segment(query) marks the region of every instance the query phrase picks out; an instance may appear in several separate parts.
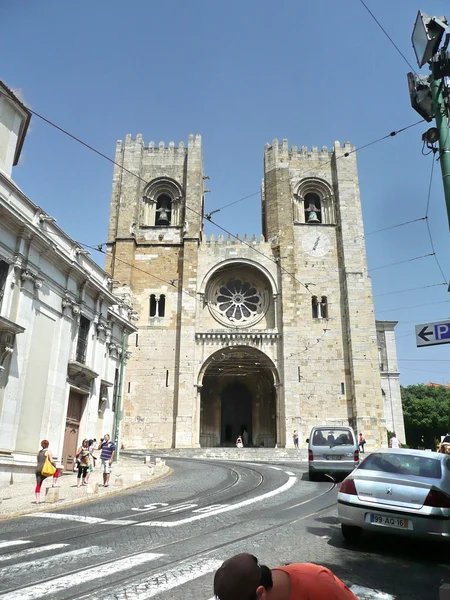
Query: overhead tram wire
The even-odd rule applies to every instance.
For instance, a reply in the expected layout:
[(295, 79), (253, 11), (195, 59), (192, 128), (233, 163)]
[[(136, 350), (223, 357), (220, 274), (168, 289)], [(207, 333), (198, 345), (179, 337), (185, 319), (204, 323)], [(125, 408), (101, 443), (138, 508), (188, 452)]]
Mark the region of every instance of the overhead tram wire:
[(449, 284), (445, 283), (436, 283), (438, 284), (434, 284), (405, 289), (389, 292), (387, 292), (379, 294), (376, 294), (372, 297), (378, 297), (397, 294), (407, 292), (420, 290), (430, 288), (443, 286), (447, 286)]
[[(353, 154), (389, 138), (394, 137), (400, 133), (409, 129), (425, 121), (422, 119), (418, 121), (402, 128), (398, 130), (395, 130), (383, 136), (352, 150), (351, 150), (336, 158), (338, 160), (345, 158)], [(260, 190), (234, 201), (224, 205), (206, 214), (204, 218), (213, 223), (210, 217), (214, 214), (224, 209), (261, 193)], [(304, 176), (316, 171), (318, 169), (312, 168), (301, 173)], [(328, 162), (321, 163), (320, 167), (322, 168), (332, 163), (333, 159), (332, 157)]]
[[(95, 153), (146, 184), (148, 182), (138, 175), (117, 162), (61, 127), (34, 110), (28, 109), (32, 114), (41, 119), (48, 124)], [(295, 275), (286, 270), (279, 262), (279, 260), (268, 257), (262, 252), (257, 249), (251, 244), (246, 242), (230, 232), (211, 219), (207, 219), (217, 227), (241, 243), (247, 246), (259, 254), (279, 265), (280, 270), (284, 272), (296, 281), (312, 295), (312, 293), (306, 285), (295, 277)], [(390, 137), (392, 137), (403, 131), (404, 131), (424, 121), (422, 120), (400, 129), (360, 147), (352, 150), (338, 158), (342, 158)], [(204, 220), (206, 216), (186, 205), (186, 208)], [(0, 91), (0, 94), (9, 97), (6, 93)]]
[(408, 310), (414, 308), (433, 306), (434, 305), (450, 303), (450, 299), (445, 301), (441, 301), (429, 303), (425, 303), (417, 305), (403, 306), (386, 309), (380, 310), (381, 311), (376, 311), (378, 314), (381, 313), (403, 310)]
[(428, 217), (431, 195), (432, 185), (434, 170), (434, 166), (435, 162), (434, 157), (434, 152), (432, 155), (432, 162), (429, 182), (427, 198), (425, 220), (426, 218), (426, 224), (432, 250), (437, 264), (441, 274), (444, 281), (448, 284), (448, 280), (446, 278), (441, 265), (436, 254), (432, 236)]
[(375, 16), (364, 1), (365, 0), (360, 0), (360, 2), (364, 7), (381, 30), (402, 58), (413, 72), (417, 74), (415, 69), (408, 60), (391, 37), (387, 32), (380, 22)]
[[(69, 137), (121, 169), (146, 184), (148, 183), (146, 180), (96, 149), (79, 138), (35, 111), (30, 109), (28, 109), (31, 113)], [(259, 254), (279, 265), (279, 268), (291, 277), (307, 290), (311, 294), (309, 287), (299, 280), (291, 273), (285, 269), (280, 265), (278, 260), (272, 259), (260, 251), (253, 247), (253, 245), (244, 241), (221, 226), (213, 221), (209, 219), (207, 219), (217, 227), (238, 241), (247, 246)], [(199, 212), (185, 204), (185, 208), (189, 210), (204, 220), (206, 217)], [(0, 94), (6, 97), (10, 97), (2, 91)]]
[[(117, 257), (114, 257), (117, 261), (139, 271), (173, 287), (186, 294), (198, 301), (198, 299), (196, 295), (181, 287), (175, 285), (175, 280), (166, 280), (150, 272), (125, 261)], [(90, 249), (100, 253), (106, 256), (109, 256), (108, 253), (101, 248), (105, 244), (101, 244), (97, 246), (93, 246), (79, 242), (78, 243), (82, 246)]]

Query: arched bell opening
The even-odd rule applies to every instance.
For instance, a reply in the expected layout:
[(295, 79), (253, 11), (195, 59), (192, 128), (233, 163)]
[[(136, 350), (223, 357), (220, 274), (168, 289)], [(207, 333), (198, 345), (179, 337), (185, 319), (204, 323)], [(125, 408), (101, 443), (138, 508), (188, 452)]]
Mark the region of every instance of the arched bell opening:
[(244, 347), (231, 347), (216, 352), (205, 364), (201, 372), (200, 417), (200, 447), (223, 446), (235, 446), (237, 437), (242, 436), (245, 445), (252, 447), (274, 447), (277, 443), (277, 392), (278, 374), (271, 360), (258, 349)]

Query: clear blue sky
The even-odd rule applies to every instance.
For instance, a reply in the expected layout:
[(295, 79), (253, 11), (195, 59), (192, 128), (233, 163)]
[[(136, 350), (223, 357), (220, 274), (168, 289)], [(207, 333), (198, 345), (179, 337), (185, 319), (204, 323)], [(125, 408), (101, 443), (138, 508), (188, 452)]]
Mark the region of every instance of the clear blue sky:
[[(4, 0), (0, 4), (3, 55), (0, 76), (31, 107), (113, 158), (116, 140), (142, 132), (145, 141), (186, 141), (189, 133), (203, 134), (205, 172), (210, 176), (207, 212), (260, 190), (264, 143), (288, 137), (289, 144), (331, 147), (335, 140), (349, 140), (358, 147), (420, 119), (410, 106), (405, 74), (410, 70), (358, 0), (306, 2), (295, 0), (231, 0), (220, 2), (194, 0), (173, 2), (106, 0), (72, 2), (21, 0)], [(34, 117), (20, 166), (15, 168), (14, 178), (29, 197), (44, 208), (76, 241), (96, 245), (106, 240), (113, 166)], [(397, 342), (402, 384), (450, 381), (450, 346), (415, 349), (414, 324), (450, 318), (450, 295), (445, 286), (424, 288), (444, 281), (432, 257), (372, 272), (377, 318), (398, 320)], [(430, 126), (424, 123), (357, 153), (366, 233), (425, 216), (432, 156), (422, 157), (421, 133)], [(431, 253), (430, 242), (424, 221), (366, 237), (370, 269)], [(418, 6), (407, 0), (365, 0), (416, 69), (410, 38), (417, 10), (450, 17), (450, 4), (433, 0)], [(450, 277), (450, 238), (439, 167), (436, 163), (430, 201), (429, 224), (446, 280)], [(260, 207), (258, 195), (214, 215), (218, 222), (235, 233), (260, 234)]]

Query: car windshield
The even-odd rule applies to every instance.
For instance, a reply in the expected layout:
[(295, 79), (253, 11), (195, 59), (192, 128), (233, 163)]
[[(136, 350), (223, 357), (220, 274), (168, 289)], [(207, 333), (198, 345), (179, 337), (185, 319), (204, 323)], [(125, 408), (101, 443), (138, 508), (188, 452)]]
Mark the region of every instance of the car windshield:
[(354, 445), (354, 441), (352, 432), (346, 429), (333, 428), (329, 429), (324, 429), (316, 430), (313, 435), (312, 444), (314, 446), (327, 446), (350, 445)]
[(402, 453), (371, 454), (363, 461), (359, 467), (361, 469), (371, 470), (404, 475), (424, 477), (429, 478), (440, 479), (442, 474), (440, 461), (430, 457), (419, 456), (407, 454), (402, 452)]

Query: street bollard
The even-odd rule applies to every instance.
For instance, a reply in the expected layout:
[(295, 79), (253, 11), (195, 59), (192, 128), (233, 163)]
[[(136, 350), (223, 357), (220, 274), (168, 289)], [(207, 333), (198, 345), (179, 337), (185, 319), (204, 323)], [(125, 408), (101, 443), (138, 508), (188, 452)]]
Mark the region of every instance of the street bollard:
[(89, 494), (98, 494), (99, 492), (99, 485), (98, 483), (94, 483), (92, 484), (88, 484), (88, 486), (86, 488), (86, 493)]
[(46, 487), (45, 498), (45, 502), (48, 503), (54, 503), (59, 501), (59, 492), (60, 488), (58, 487), (48, 487), (47, 489)]

